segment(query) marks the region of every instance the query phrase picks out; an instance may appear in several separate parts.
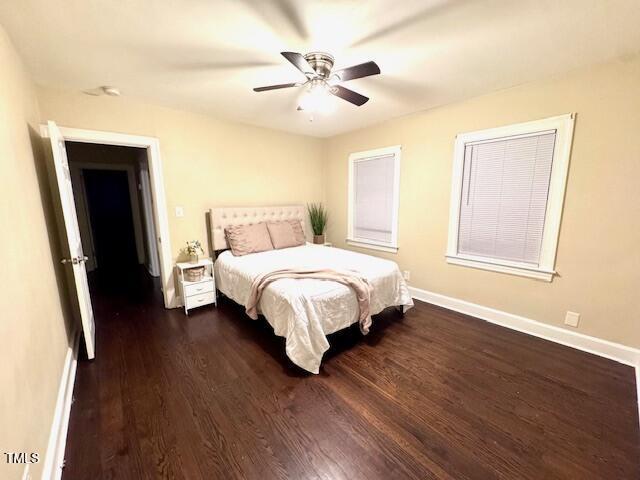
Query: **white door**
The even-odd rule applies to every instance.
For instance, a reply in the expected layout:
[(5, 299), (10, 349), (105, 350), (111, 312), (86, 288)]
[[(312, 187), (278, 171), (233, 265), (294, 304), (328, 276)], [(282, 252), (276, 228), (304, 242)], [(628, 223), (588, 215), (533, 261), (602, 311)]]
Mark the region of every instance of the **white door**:
[(52, 149), (59, 194), (61, 201), (64, 223), (70, 256), (60, 260), (72, 270), (77, 297), (88, 358), (92, 360), (95, 356), (95, 324), (85, 266), (86, 257), (83, 252), (74, 199), (70, 171), (67, 159), (65, 144), (63, 136), (54, 122), (48, 121), (48, 128)]

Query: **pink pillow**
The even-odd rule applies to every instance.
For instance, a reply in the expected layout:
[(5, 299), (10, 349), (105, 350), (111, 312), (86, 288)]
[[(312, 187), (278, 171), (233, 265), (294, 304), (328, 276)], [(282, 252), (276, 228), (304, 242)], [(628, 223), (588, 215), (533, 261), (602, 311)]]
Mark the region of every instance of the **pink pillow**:
[(239, 225), (230, 226), (225, 228), (225, 233), (228, 245), (234, 256), (242, 256), (251, 253), (256, 253), (269, 250), (273, 250), (273, 246), (265, 222), (255, 224)]
[(300, 220), (286, 220), (288, 221), (274, 222), (267, 223), (267, 228), (274, 248), (279, 249), (304, 245), (306, 241)]

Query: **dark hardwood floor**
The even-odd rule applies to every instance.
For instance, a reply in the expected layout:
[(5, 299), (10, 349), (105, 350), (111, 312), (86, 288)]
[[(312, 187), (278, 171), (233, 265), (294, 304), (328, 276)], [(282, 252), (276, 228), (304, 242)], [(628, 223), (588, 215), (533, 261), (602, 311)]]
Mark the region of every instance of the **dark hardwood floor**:
[(169, 478), (202, 479), (448, 479), (640, 479), (640, 438), (633, 368), (420, 302), (403, 318), (393, 309), (376, 317), (370, 335), (362, 338), (356, 327), (334, 335), (320, 375), (306, 374), (286, 360), (283, 340), (274, 336), (266, 321), (252, 321), (232, 301), (222, 300), (217, 309), (205, 307), (185, 317), (181, 310), (166, 311), (148, 279), (136, 288), (135, 274), (128, 285), (92, 282), (97, 323), (97, 360), (79, 362), (66, 454), (65, 479), (122, 479)]

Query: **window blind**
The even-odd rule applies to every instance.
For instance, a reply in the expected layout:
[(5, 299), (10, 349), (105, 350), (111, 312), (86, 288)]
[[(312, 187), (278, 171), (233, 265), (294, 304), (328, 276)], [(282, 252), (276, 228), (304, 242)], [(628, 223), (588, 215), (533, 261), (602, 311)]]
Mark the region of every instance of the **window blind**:
[(353, 181), (354, 189), (354, 236), (359, 239), (371, 240), (379, 242), (392, 243), (394, 191), (394, 154), (358, 160), (354, 164), (354, 177)]
[(459, 224), (458, 253), (514, 261), (538, 266), (543, 235), (546, 209), (556, 135), (555, 130), (530, 135), (498, 139), (466, 145), (464, 155), (463, 183)]

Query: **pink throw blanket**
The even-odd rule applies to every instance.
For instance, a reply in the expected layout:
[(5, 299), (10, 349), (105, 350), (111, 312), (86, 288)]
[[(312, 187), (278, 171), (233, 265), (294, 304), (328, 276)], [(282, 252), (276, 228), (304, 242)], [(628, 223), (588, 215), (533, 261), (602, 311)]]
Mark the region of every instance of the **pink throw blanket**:
[(367, 334), (371, 325), (370, 302), (372, 288), (367, 279), (360, 276), (355, 271), (340, 271), (329, 269), (302, 269), (290, 268), (265, 273), (260, 275), (252, 282), (250, 295), (246, 307), (246, 312), (249, 317), (253, 319), (258, 319), (258, 313), (257, 307), (263, 291), (269, 284), (277, 280), (286, 278), (301, 279), (312, 279), (327, 280), (337, 282), (352, 288), (356, 295), (359, 308), (359, 319), (360, 329), (363, 334)]

